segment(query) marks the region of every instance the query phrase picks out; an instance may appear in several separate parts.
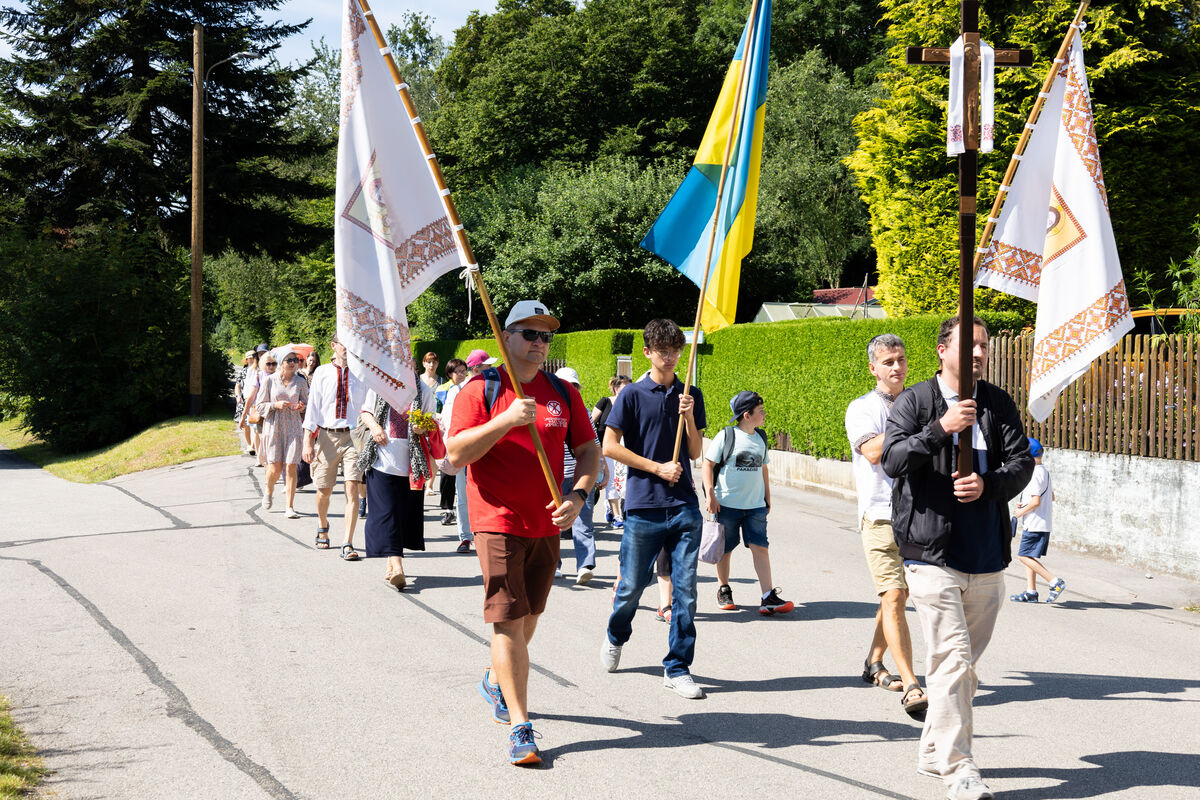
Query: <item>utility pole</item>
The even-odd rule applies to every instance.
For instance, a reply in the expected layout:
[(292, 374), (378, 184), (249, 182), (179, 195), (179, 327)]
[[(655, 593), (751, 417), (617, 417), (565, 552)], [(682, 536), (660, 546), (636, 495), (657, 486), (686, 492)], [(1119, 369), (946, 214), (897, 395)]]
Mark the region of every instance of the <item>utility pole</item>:
[(197, 22), (194, 26), (192, 144), (191, 250), (189, 381), (189, 413), (193, 416), (200, 415), (202, 407), (202, 288), (203, 232), (203, 109), (205, 73), (203, 66), (203, 25)]

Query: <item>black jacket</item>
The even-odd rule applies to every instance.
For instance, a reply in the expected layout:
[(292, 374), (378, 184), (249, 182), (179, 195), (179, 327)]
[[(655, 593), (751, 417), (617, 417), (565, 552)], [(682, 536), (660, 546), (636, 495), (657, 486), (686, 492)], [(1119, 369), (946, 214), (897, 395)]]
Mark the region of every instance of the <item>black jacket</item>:
[[(898, 396), (889, 414), (881, 460), (884, 471), (893, 479), (892, 517), (893, 529), (901, 557), (944, 566), (955, 502), (951, 475), (957, 467), (952, 436), (941, 427), (940, 418), (949, 408), (935, 378), (912, 386)], [(1007, 502), (1021, 491), (1031, 478), (1034, 465), (1017, 408), (1007, 392), (984, 381), (976, 381), (977, 421), (987, 446), (988, 472), (983, 475), (984, 489), (980, 500), (999, 504), (999, 520), (1008, 520)], [(1011, 561), (1011, 532), (1000, 528), (1005, 566)]]

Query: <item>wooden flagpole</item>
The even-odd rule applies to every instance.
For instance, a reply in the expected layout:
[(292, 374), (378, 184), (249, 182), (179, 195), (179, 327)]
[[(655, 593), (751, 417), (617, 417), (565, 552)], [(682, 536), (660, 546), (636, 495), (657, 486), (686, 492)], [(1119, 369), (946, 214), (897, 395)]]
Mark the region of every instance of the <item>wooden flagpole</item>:
[[(474, 284), (482, 301), (505, 368), (509, 374), (514, 391), (520, 400), (526, 399), (519, 379), (514, 373), (498, 320), (465, 232), (465, 228), (451, 197), (450, 192), (410, 94), (408, 85), (404, 80), (367, 0), (353, 0), (359, 4), (381, 52), (385, 59), (435, 181), (457, 242), (468, 263), (466, 267), (473, 274)], [(528, 427), (541, 468), (556, 505), (562, 505), (561, 488), (554, 478), (544, 446), (537, 431), (536, 423), (530, 423)]]
[(977, 275), (983, 257), (986, 253), (997, 222), (1019, 162), (1022, 158), (1033, 130), (1038, 122), (1040, 115), (1059, 68), (1064, 61), (1074, 35), (1091, 0), (1081, 0), (1077, 13), (1069, 27), (1046, 77), (1026, 123), (997, 193), (996, 198), (974, 257), (973, 272)]
[[(753, 0), (747, 27), (747, 33), (733, 106), (726, 145), (719, 179), (711, 233), (707, 249), (704, 277), (701, 285), (698, 305), (694, 323), (692, 344), (685, 378), (683, 395), (690, 396), (690, 388), (693, 380), (696, 363), (703, 308), (711, 271), (711, 261), (714, 251), (721, 206), (732, 149), (741, 115), (741, 99), (745, 90), (750, 68), (750, 50), (755, 40), (757, 15), (760, 4), (760, 0)], [(680, 412), (674, 446), (672, 461), (678, 463), (684, 428), (683, 412)]]

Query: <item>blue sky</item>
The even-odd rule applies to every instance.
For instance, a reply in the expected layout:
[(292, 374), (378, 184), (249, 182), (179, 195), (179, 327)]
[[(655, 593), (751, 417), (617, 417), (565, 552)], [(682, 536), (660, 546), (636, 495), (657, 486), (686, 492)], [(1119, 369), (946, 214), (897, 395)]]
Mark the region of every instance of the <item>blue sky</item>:
[[(310, 42), (323, 36), (331, 47), (339, 47), (343, 0), (288, 0), (273, 14), (263, 13), (264, 20), (278, 18), (291, 24), (312, 17), (312, 22), (305, 33), (283, 43), (279, 53), (279, 60), (285, 64), (308, 58), (311, 54)], [(454, 30), (462, 25), (472, 10), (489, 13), (495, 10), (495, 0), (376, 0), (370, 5), (384, 30), (391, 24), (398, 24), (404, 11), (409, 11), (429, 15), (433, 20), (434, 32), (440, 34), (448, 44), (452, 43)]]
[[(291, 63), (309, 58), (312, 52), (310, 43), (323, 37), (331, 47), (340, 47), (341, 13), (344, 0), (288, 0), (275, 12), (266, 12), (261, 15), (267, 22), (279, 19), (288, 23), (296, 23), (311, 18), (312, 22), (304, 33), (284, 42), (277, 53), (281, 63)], [(495, 10), (496, 0), (376, 0), (371, 6), (384, 29), (393, 23), (398, 24), (401, 16), (406, 10), (428, 15), (433, 19), (433, 30), (451, 44), (454, 30), (462, 25), (472, 10), (490, 13)], [(0, 41), (0, 57), (8, 56), (10, 49)], [(25, 3), (17, 0), (6, 4), (21, 8)]]

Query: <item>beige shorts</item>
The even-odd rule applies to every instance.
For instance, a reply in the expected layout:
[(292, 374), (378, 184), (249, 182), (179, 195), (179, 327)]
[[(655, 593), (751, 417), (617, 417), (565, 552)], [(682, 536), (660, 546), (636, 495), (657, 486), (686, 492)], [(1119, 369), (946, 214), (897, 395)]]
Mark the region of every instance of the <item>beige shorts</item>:
[(335, 432), (319, 427), (315, 445), (316, 454), (311, 466), (311, 472), (316, 489), (331, 489), (336, 485), (339, 461), (341, 463), (345, 480), (363, 482), (363, 474), (357, 463), (358, 451), (354, 445), (349, 431)]
[(864, 515), (861, 521), (862, 542), (868, 565), (878, 596), (892, 589), (908, 589), (904, 574), (903, 565), (890, 521), (871, 521)]

